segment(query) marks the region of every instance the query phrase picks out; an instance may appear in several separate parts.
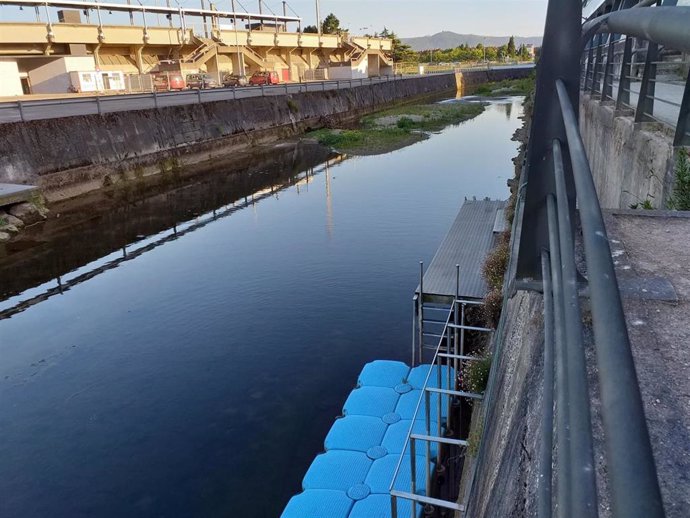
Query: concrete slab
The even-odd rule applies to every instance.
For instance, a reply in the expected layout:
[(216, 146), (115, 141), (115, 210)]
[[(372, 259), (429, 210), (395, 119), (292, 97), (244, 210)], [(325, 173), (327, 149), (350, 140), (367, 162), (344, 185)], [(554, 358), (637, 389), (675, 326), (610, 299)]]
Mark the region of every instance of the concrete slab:
[(0, 183), (0, 207), (28, 201), (34, 194), (38, 192), (38, 186)]
[[(607, 213), (605, 217), (614, 261), (621, 286), (629, 333), (649, 427), (667, 518), (678, 518), (690, 516), (690, 317), (690, 224), (690, 213), (667, 214), (663, 211), (618, 211)], [(622, 288), (634, 285), (637, 279), (639, 289), (635, 293)], [(671, 284), (676, 296), (674, 301), (665, 284)], [(646, 296), (653, 292), (660, 296)], [(654, 287), (663, 287), (659, 292)]]

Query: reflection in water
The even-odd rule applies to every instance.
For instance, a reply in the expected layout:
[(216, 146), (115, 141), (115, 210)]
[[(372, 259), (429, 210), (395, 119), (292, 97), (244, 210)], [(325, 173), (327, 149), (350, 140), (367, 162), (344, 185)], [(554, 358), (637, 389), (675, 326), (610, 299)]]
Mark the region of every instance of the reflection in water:
[(105, 271), (218, 219), (251, 205), (255, 211), (258, 203), (269, 195), (277, 197), (280, 191), (291, 186), (309, 182), (316, 172), (314, 166), (326, 167), (343, 159), (339, 156), (326, 159), (330, 153), (321, 146), (308, 144), (297, 144), (275, 150), (245, 171), (213, 176), (202, 181), (198, 179), (159, 194), (125, 192), (128, 199), (118, 207), (78, 225), (59, 227), (60, 221), (53, 220), (38, 232), (26, 233), (9, 245), (4, 257), (0, 256), (0, 278), (3, 279), (0, 306), (0, 319), (7, 318), (53, 295), (58, 294)]
[[(227, 174), (221, 168), (191, 183), (176, 182), (168, 192), (145, 189), (102, 200), (99, 214), (64, 215), (37, 233), (29, 232), (0, 259), (4, 311), (26, 300), (24, 310), (0, 321), (0, 516), (28, 518), (215, 517), (269, 518), (278, 516), (290, 496), (300, 491), (300, 482), (365, 362), (378, 358), (409, 360), (410, 297), (417, 283), (418, 260), (430, 260), (466, 196), (505, 198), (517, 145), (509, 139), (520, 124), (519, 98), (494, 103), (478, 118), (436, 133), (427, 140), (387, 154), (340, 161), (326, 150), (289, 149), (262, 158), (243, 174)], [(503, 102), (515, 103), (507, 121)]]

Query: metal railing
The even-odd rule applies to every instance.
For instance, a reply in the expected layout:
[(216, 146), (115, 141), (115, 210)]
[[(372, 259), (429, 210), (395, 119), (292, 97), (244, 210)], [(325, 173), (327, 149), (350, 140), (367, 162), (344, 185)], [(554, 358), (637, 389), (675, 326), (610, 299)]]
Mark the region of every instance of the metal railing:
[[(580, 87), (611, 99), (612, 73), (617, 40), (611, 35), (608, 47), (599, 34), (624, 36), (621, 78), (625, 79), (633, 64), (631, 57), (637, 37), (647, 40), (643, 79), (650, 83), (661, 47), (690, 52), (690, 7), (658, 7), (614, 11), (580, 26), (581, 6), (579, 0), (549, 1), (542, 59), (537, 72), (537, 86), (530, 138), (521, 176), (514, 228), (514, 264), (508, 277), (514, 287), (544, 291), (545, 351), (544, 400), (538, 500), (538, 517), (550, 518), (555, 508), (558, 518), (599, 516), (587, 371), (583, 343), (583, 320), (579, 300), (580, 281), (585, 275), (589, 292), (598, 385), (600, 390), (606, 466), (613, 518), (663, 518), (664, 510), (610, 246), (588, 159), (579, 129), (577, 111)], [(575, 261), (574, 232), (577, 207), (584, 250), (584, 271), (579, 272)], [(636, 111), (649, 115), (651, 97), (643, 89)], [(687, 127), (688, 84), (686, 80), (682, 111), (677, 127)], [(580, 51), (594, 37), (593, 43), (588, 47), (581, 77)], [(557, 444), (557, 463), (552, 474), (554, 432)], [(490, 379), (486, 397), (490, 406), (494, 380)], [(557, 497), (552, 497), (553, 474)]]
[(185, 90), (177, 92), (158, 92), (131, 94), (88, 96), (77, 96), (38, 100), (20, 100), (0, 103), (0, 123), (20, 122), (55, 118), (108, 113), (135, 110), (156, 109), (166, 107), (232, 100), (253, 97), (263, 97), (321, 91), (349, 89), (396, 81), (402, 81), (422, 76), (382, 76), (366, 78), (298, 83), (286, 83), (275, 85), (255, 87), (239, 87)]
[[(463, 456), (468, 443), (466, 439), (451, 438), (443, 433), (454, 430), (455, 418), (461, 419), (460, 408), (457, 414), (453, 413), (454, 402), (461, 398), (476, 400), (484, 399), (482, 394), (461, 390), (457, 383), (461, 375), (462, 362), (476, 361), (482, 358), (468, 355), (465, 350), (465, 331), (475, 331), (491, 333), (495, 330), (466, 324), (466, 307), (480, 305), (479, 301), (461, 299), (457, 290), (459, 286), (460, 265), (456, 265), (456, 293), (450, 306), (443, 308), (434, 305), (430, 310), (447, 312), (445, 319), (433, 321), (443, 325), (441, 333), (424, 333), (424, 321), (423, 263), (420, 262), (420, 291), (414, 298), (412, 353), (412, 363), (414, 367), (416, 355), (422, 365), (425, 350), (433, 349), (434, 353), (412, 417), (412, 421), (389, 487), (392, 518), (398, 518), (399, 499), (409, 501), (412, 508), (411, 516), (416, 516), (415, 507), (422, 503), (430, 513), (431, 507), (464, 512), (465, 506), (455, 501), (432, 497), (433, 466), (441, 466), (442, 446), (460, 448), (459, 456)], [(424, 494), (420, 494), (417, 484), (417, 446), (419, 442), (423, 443), (425, 473)], [(396, 482), (400, 474), (406, 455), (410, 458), (410, 491), (396, 490)], [(423, 404), (424, 411), (425, 434), (414, 433), (415, 424)], [(435, 348), (424, 344), (424, 336), (434, 336), (438, 338)], [(432, 423), (432, 395), (436, 401), (436, 422)], [(437, 443), (436, 458), (432, 458), (431, 443)], [(435, 367), (436, 372), (436, 386), (431, 386), (430, 382)]]
[[(620, 34), (613, 32), (593, 34), (584, 52), (581, 86), (583, 91), (604, 101), (612, 102), (617, 111), (627, 111), (633, 114), (635, 122), (659, 122), (675, 130), (674, 145), (690, 145), (690, 125), (688, 121), (690, 110), (690, 55), (683, 53), (682, 49), (671, 46), (672, 42), (664, 44), (639, 36)], [(670, 7), (648, 7), (646, 12), (658, 15)], [(597, 22), (598, 26), (606, 31), (607, 16)]]

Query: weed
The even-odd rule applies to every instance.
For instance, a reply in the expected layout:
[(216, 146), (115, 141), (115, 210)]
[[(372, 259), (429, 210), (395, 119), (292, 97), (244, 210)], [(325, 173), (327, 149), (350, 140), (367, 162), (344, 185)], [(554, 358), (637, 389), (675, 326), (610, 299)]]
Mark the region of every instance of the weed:
[(410, 130), (414, 128), (415, 126), (415, 121), (409, 117), (402, 116), (399, 120), (398, 120), (396, 125), (400, 129), (406, 130)]
[(487, 293), (484, 299), (482, 309), (482, 315), (486, 326), (492, 328), (497, 327), (501, 315), (503, 299), (503, 294), (501, 289), (493, 289)]
[(476, 457), (479, 451), (479, 447), (481, 442), (481, 438), (483, 434), (483, 421), (475, 428), (470, 431), (467, 442), (467, 452), (471, 457)]
[(668, 203), (668, 207), (673, 210), (690, 210), (690, 160), (687, 149), (682, 148), (678, 152), (676, 161), (675, 172), (675, 179), (673, 191)]
[(510, 248), (507, 240), (502, 240), (487, 256), (484, 263), (482, 271), (483, 276), (491, 289), (502, 289), (504, 278), (507, 268), (510, 254)]
[(292, 114), (297, 114), (299, 111), (299, 107), (297, 103), (292, 99), (287, 99), (287, 103), (289, 110)]
[(487, 385), (492, 362), (492, 357), (487, 351), (482, 351), (479, 355), (479, 359), (465, 362), (462, 372), (462, 387), (467, 391), (479, 394), (484, 393)]

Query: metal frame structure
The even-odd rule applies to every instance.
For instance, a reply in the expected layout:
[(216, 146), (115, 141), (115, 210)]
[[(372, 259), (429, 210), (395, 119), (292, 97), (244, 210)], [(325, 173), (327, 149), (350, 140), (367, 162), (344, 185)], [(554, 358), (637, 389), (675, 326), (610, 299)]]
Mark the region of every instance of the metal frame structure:
[[(420, 278), (419, 293), (414, 296), (412, 351), (412, 366), (417, 358), (422, 364), (425, 350), (433, 350), (434, 354), (422, 387), (422, 392), (416, 406), (409, 431), (389, 487), (392, 518), (398, 518), (399, 499), (409, 501), (412, 507), (412, 516), (416, 516), (415, 508), (418, 504), (455, 511), (464, 511), (465, 506), (456, 502), (432, 497), (431, 443), (437, 443), (437, 470), (441, 460), (441, 445), (465, 448), (468, 444), (466, 439), (453, 439), (443, 435), (443, 408), (445, 404), (447, 419), (445, 425), (446, 431), (452, 430), (453, 420), (452, 408), (455, 398), (478, 400), (483, 399), (483, 394), (457, 390), (457, 377), (462, 361), (477, 361), (481, 358), (465, 354), (465, 331), (493, 333), (493, 329), (479, 327), (466, 324), (466, 306), (481, 305), (480, 301), (459, 299), (460, 266), (456, 264), (456, 294), (449, 307), (428, 306), (426, 310), (441, 311), (447, 314), (443, 321), (433, 320), (434, 323), (443, 322), (443, 330), (439, 333), (424, 333), (424, 324), (431, 321), (424, 320), (424, 297), (423, 286), (424, 264), (420, 261)], [(416, 455), (418, 442), (423, 442), (425, 453), (425, 495), (417, 494), (416, 479)], [(411, 486), (409, 491), (401, 491), (394, 488), (409, 446), (411, 478)], [(413, 432), (414, 425), (422, 405), (423, 400), (425, 409), (425, 434), (417, 434)], [(438, 339), (435, 347), (424, 345), (424, 336), (431, 336)], [(436, 396), (436, 423), (431, 422), (432, 396)], [(428, 386), (435, 365), (436, 367), (436, 386)], [(443, 382), (443, 367), (444, 360), (446, 365), (445, 374), (445, 389)], [(435, 423), (435, 430), (431, 429)]]
[[(527, 158), (522, 172), (513, 235), (519, 242), (515, 287), (532, 287), (543, 290), (545, 307), (544, 398), (541, 457), (539, 461), (538, 517), (551, 518), (554, 508), (558, 517), (598, 517), (598, 511), (586, 366), (584, 356), (582, 319), (578, 289), (582, 277), (576, 268), (574, 246), (574, 216), (577, 205), (584, 249), (591, 308), (608, 478), (613, 518), (663, 518), (664, 510), (646, 420), (608, 238), (590, 167), (580, 133), (577, 114), (580, 86), (608, 100), (613, 93), (607, 93), (618, 36), (625, 36), (617, 105), (630, 97), (623, 92), (634, 52), (633, 38), (647, 40), (645, 66), (635, 120), (643, 121), (655, 102), (654, 87), (659, 47), (690, 52), (690, 7), (653, 7), (613, 11), (579, 26), (581, 12), (579, 0), (560, 1), (550, 0), (544, 39), (544, 57), (538, 69), (536, 98)], [(676, 131), (676, 144), (687, 144), (690, 95), (687, 81)], [(553, 434), (557, 437), (558, 461), (552, 474)], [(583, 77), (579, 77), (581, 49), (585, 49)], [(556, 499), (552, 499), (552, 475), (556, 476)], [(602, 34), (608, 33), (608, 43), (602, 44)], [(573, 30), (572, 20), (578, 20), (577, 32)]]

